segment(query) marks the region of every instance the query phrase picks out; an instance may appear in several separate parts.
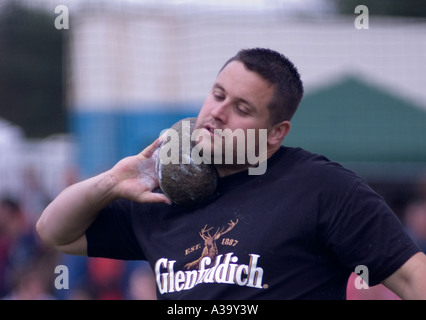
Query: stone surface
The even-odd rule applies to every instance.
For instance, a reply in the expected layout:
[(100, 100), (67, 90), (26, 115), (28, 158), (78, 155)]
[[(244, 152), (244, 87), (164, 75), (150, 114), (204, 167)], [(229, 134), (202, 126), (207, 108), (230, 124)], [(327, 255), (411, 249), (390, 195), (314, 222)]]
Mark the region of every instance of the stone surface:
[[(210, 196), (216, 189), (218, 177), (217, 172), (213, 165), (204, 163), (196, 164), (191, 159), (185, 158), (189, 164), (182, 163), (182, 156), (187, 157), (190, 153), (182, 151), (182, 140), (191, 141), (190, 136), (193, 130), (196, 118), (185, 118), (174, 124), (171, 128), (177, 131), (179, 138), (179, 145), (170, 145), (178, 140), (165, 140), (159, 150), (159, 155), (167, 143), (167, 149), (174, 147), (179, 148), (179, 163), (170, 163), (166, 164), (161, 161), (160, 156), (157, 157), (156, 166), (160, 187), (165, 194), (175, 203), (182, 206), (193, 206)], [(182, 121), (190, 121), (190, 130), (182, 130)], [(193, 141), (189, 147), (191, 151), (193, 147)]]

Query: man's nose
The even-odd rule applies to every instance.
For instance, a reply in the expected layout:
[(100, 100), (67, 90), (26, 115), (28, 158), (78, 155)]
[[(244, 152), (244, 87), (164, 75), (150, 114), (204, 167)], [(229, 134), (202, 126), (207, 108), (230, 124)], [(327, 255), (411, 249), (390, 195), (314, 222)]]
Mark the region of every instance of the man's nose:
[(211, 113), (212, 117), (217, 121), (219, 121), (226, 124), (228, 116), (229, 106), (228, 102), (224, 101), (214, 107)]

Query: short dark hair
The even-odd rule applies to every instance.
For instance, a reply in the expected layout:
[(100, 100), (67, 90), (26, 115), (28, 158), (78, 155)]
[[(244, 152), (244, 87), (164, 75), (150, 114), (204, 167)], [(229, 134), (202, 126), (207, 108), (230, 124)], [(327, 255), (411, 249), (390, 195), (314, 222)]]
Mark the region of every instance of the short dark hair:
[(270, 122), (273, 124), (286, 120), (290, 120), (293, 116), (303, 96), (304, 89), (298, 70), (290, 60), (282, 54), (274, 50), (263, 48), (253, 48), (251, 49), (242, 49), (233, 57), (227, 61), (221, 70), (228, 64), (233, 61), (238, 61), (243, 63), (248, 70), (255, 72), (275, 86), (275, 93), (268, 107), (270, 114)]

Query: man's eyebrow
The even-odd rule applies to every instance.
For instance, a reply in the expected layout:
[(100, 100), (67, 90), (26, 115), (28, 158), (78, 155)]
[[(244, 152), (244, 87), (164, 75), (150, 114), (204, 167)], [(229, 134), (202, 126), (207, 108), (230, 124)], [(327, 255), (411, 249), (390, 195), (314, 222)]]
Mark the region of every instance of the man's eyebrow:
[(213, 85), (213, 89), (219, 89), (225, 92), (227, 91), (220, 85), (221, 84), (216, 83)]
[[(245, 99), (241, 97), (238, 97), (238, 100), (247, 105), (250, 109), (255, 110), (257, 110), (256, 106), (252, 103), (251, 103)], [(223, 87), (223, 86), (218, 83), (216, 83), (213, 85), (213, 89), (218, 89), (226, 93), (226, 91)]]

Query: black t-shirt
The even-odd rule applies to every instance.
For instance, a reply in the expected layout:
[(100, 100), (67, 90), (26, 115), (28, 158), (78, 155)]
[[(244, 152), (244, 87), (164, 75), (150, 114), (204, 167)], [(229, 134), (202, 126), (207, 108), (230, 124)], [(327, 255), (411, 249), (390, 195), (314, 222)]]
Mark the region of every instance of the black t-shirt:
[(299, 148), (282, 147), (268, 160), (266, 173), (262, 175), (248, 175), (247, 170), (220, 179), (216, 193), (204, 203), (191, 208), (162, 204), (143, 204), (122, 200), (117, 200), (101, 211), (97, 219), (86, 232), (89, 256), (134, 260), (148, 260), (155, 273), (159, 299), (345, 299), (348, 276), (360, 265), (367, 267), (369, 285), (376, 285), (393, 273), (419, 249), (405, 232), (400, 222), (381, 197), (374, 192), (363, 180), (350, 171), (322, 156), (311, 153)]

